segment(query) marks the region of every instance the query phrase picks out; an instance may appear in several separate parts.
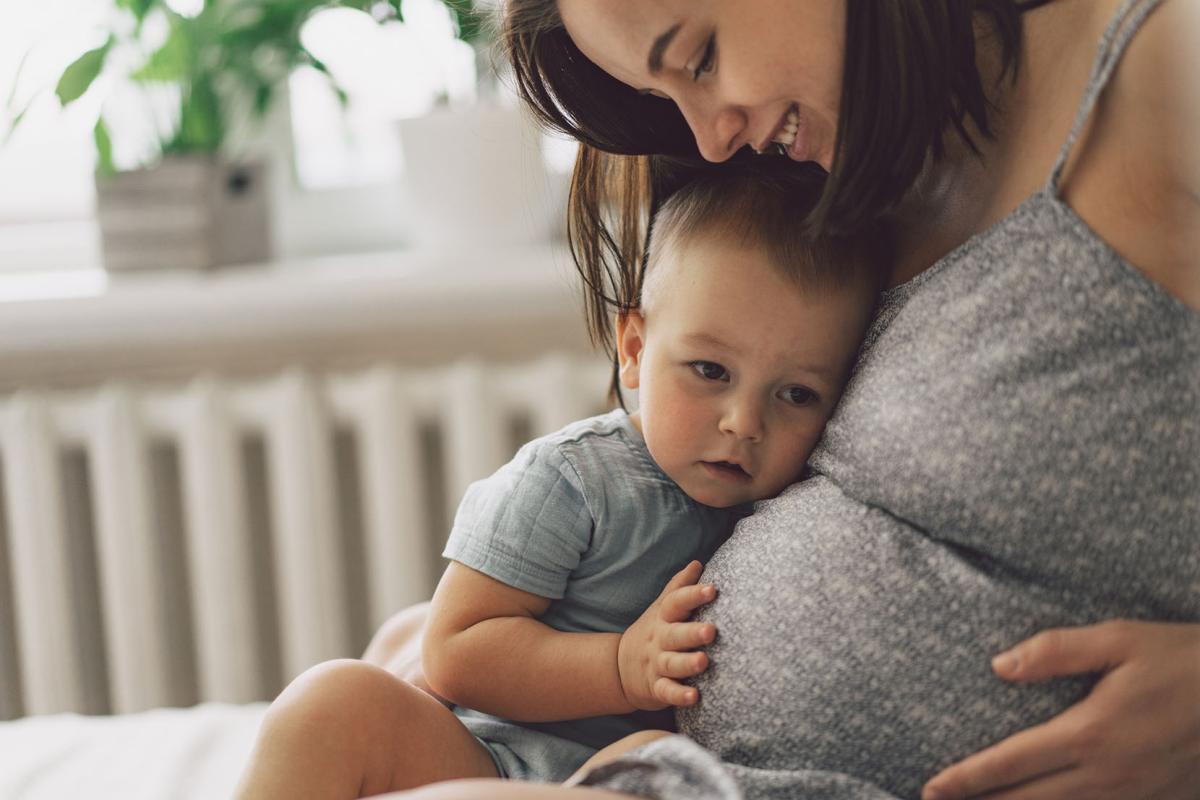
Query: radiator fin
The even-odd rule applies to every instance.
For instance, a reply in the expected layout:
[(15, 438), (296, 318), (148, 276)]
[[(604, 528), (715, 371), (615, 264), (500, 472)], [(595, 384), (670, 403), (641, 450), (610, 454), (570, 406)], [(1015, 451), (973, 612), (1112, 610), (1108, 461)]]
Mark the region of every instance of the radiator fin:
[(530, 364), (496, 364), (470, 360), (444, 367), (414, 369), (386, 363), (350, 373), (322, 373), (298, 366), (264, 377), (201, 375), (179, 385), (146, 386), (122, 382), (71, 392), (22, 391), (0, 398), (0, 718), (67, 711), (110, 713), (207, 701), (244, 702), (271, 698), (292, 678), (320, 660), (360, 655), (372, 631), (398, 609), (429, 598), (442, 567), (440, 553), (455, 508), (465, 486), (496, 469), (526, 439), (601, 410), (609, 367), (595, 361), (553, 356)]

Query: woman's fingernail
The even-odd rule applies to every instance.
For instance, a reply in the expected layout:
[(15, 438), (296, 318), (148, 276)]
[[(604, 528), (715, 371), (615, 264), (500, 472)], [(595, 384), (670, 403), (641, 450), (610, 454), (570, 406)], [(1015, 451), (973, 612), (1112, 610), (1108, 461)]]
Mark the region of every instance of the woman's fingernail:
[(1005, 652), (995, 657), (992, 661), (992, 666), (995, 671), (1006, 673), (1011, 673), (1015, 672), (1019, 664), (1019, 660), (1017, 656), (1010, 652)]

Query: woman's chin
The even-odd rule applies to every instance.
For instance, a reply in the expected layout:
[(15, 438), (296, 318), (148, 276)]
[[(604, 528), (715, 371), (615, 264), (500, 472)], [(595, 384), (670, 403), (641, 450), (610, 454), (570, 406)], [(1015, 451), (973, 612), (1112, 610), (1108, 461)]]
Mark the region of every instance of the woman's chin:
[(827, 172), (831, 171), (833, 156), (832, 148), (820, 146), (814, 142), (797, 140), (783, 150), (783, 155), (790, 160), (799, 163), (815, 163)]

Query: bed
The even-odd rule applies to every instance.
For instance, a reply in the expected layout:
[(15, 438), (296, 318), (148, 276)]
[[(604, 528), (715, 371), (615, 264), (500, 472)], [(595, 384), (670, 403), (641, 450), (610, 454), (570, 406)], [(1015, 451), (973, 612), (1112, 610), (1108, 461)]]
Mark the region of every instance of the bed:
[(260, 703), (241, 705), (209, 703), (183, 709), (160, 709), (134, 714), (102, 716), (63, 714), (29, 717), (0, 724), (0, 798), (7, 800), (60, 800), (85, 796), (92, 800), (165, 800), (209, 800), (231, 796), (267, 704)]

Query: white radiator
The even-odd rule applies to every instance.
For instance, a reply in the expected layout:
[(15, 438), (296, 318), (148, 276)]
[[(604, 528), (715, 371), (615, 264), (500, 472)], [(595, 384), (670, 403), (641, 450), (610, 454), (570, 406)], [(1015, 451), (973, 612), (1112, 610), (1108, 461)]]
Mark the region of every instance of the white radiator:
[(316, 374), (298, 369), (251, 381), (202, 376), (185, 385), (148, 387), (118, 382), (91, 391), (46, 393), (23, 390), (0, 400), (0, 718), (56, 712), (119, 713), (212, 700), (240, 702), (269, 698), (288, 680), (317, 661), (360, 654), (371, 631), (398, 608), (429, 597), (438, 575), (440, 551), (451, 515), (467, 484), (500, 466), (523, 440), (602, 410), (609, 369), (591, 358), (560, 356), (521, 365), (467, 363), (411, 371), (384, 365), (352, 374)]

